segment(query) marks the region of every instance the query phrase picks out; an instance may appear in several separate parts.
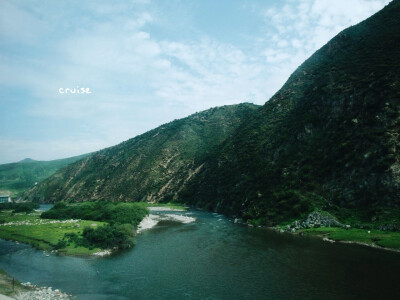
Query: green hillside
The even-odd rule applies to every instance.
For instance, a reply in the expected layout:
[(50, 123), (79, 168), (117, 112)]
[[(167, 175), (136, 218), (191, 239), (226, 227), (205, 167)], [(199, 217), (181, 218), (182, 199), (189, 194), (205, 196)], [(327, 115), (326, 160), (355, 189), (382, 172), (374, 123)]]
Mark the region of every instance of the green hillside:
[(16, 197), (26, 190), (34, 186), (36, 182), (40, 182), (46, 178), (47, 178), (63, 167), (80, 159), (87, 155), (78, 156), (69, 158), (50, 161), (37, 161), (27, 158), (19, 162), (0, 165), (0, 191), (5, 193), (9, 192), (14, 197)]
[(113, 147), (102, 150), (61, 170), (24, 195), (26, 199), (50, 202), (65, 200), (70, 201), (99, 200), (165, 202), (172, 200), (242, 218), (246, 221), (267, 225), (284, 224), (306, 216), (314, 210), (324, 211), (344, 222), (359, 226), (373, 222), (381, 228), (400, 228), (400, 165), (399, 161), (400, 133), (400, 1), (396, 0), (368, 19), (341, 32), (300, 66), (290, 77), (284, 86), (261, 108), (248, 104), (215, 108), (167, 124)]
[(381, 11), (364, 21), (341, 32), (300, 66), (290, 77), (284, 86), (247, 122), (236, 131), (232, 139), (225, 142), (218, 152), (207, 158), (202, 169), (179, 196), (184, 201), (190, 204), (270, 225), (296, 219), (316, 209), (327, 210), (344, 220), (352, 220), (356, 222), (370, 222), (374, 220), (393, 220), (393, 213), (400, 205), (399, 117), (400, 107), (400, 1), (394, 1)]
[(200, 162), (208, 155), (215, 152), (217, 148), (225, 139), (229, 138), (242, 121), (248, 120), (259, 107), (251, 103), (213, 108), (169, 123), (115, 146), (97, 152), (61, 170), (31, 190), (25, 197), (27, 199), (50, 202), (65, 200), (70, 201), (101, 200), (124, 201), (167, 201), (175, 199), (179, 192), (201, 168)]

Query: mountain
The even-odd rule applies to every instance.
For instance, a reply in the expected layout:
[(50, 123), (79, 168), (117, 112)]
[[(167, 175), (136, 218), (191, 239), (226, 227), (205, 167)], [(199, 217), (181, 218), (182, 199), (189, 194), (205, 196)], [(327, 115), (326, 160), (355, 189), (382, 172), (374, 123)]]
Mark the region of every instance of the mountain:
[(39, 182), (50, 176), (63, 167), (86, 156), (82, 155), (69, 158), (49, 161), (38, 161), (28, 158), (27, 158), (15, 163), (1, 164), (0, 167), (0, 190), (10, 192), (13, 197), (19, 196), (21, 193), (30, 188), (37, 182)]
[(30, 158), (26, 158), (20, 161), (18, 162), (20, 163), (33, 162), (37, 161)]
[(302, 64), (290, 77), (283, 87), (250, 119), (237, 129), (232, 138), (223, 143), (216, 153), (204, 160), (202, 168), (178, 196), (189, 204), (231, 215), (239, 216), (247, 220), (256, 220), (258, 224), (275, 224), (297, 218), (315, 209), (323, 209), (343, 218), (358, 218), (365, 221), (390, 215), (391, 210), (400, 207), (400, 167), (399, 160), (400, 140), (399, 108), (400, 102), (400, 1), (396, 0), (368, 19), (341, 32)]
[(27, 199), (51, 202), (66, 200), (71, 201), (98, 200), (127, 201), (166, 201), (174, 199), (179, 192), (201, 168), (201, 163), (205, 157), (215, 152), (221, 143), (230, 138), (237, 127), (244, 121), (250, 119), (259, 106), (248, 103), (214, 108), (166, 124), (113, 147), (101, 150), (89, 156), (66, 167), (36, 186), (23, 197)]
[(400, 140), (400, 1), (396, 0), (368, 19), (343, 31), (317, 51), (296, 70), (281, 89), (261, 108), (246, 104), (211, 109), (162, 126), (118, 145), (98, 152), (68, 166), (33, 188), (24, 198), (51, 202), (65, 200), (73, 201), (96, 200), (135, 201), (177, 201), (252, 221), (257, 224), (272, 225), (298, 219), (315, 210), (327, 211), (343, 221), (366, 222), (373, 220), (392, 220), (396, 214), (400, 217)]

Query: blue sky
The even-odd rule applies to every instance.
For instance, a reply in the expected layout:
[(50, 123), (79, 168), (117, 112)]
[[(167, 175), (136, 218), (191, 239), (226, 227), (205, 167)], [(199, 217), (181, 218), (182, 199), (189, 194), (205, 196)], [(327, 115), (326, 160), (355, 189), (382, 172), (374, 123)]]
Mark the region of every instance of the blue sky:
[[(175, 119), (216, 106), (246, 102), (263, 104), (282, 86), (289, 76), (303, 61), (340, 31), (363, 20), (385, 6), (389, 0), (288, 0), (284, 1), (250, 0), (195, 0), (79, 1), (38, 1), (28, 0), (14, 1), (0, 0), (0, 146), (0, 164), (17, 161), (27, 157), (39, 160), (48, 160), (73, 156), (111, 146)], [(90, 87), (92, 94), (60, 94), (58, 89), (78, 87)]]

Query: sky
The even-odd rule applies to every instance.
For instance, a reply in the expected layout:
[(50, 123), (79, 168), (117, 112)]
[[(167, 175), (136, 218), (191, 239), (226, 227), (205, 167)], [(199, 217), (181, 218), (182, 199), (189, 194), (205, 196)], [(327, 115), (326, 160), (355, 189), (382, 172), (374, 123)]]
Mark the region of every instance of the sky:
[[(114, 145), (168, 122), (212, 107), (245, 102), (263, 104), (280, 89), (290, 75), (301, 63), (342, 30), (363, 20), (383, 8), (390, 0), (197, 0), (69, 1), (0, 0), (0, 164), (18, 161), (28, 157), (38, 160), (51, 160), (83, 154)], [(60, 94), (60, 88), (89, 88), (90, 94)]]

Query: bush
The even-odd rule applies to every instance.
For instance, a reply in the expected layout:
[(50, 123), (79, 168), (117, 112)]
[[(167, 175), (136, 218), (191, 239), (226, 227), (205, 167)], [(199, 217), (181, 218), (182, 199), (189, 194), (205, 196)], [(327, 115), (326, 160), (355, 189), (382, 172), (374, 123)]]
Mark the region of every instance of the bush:
[(73, 243), (77, 246), (82, 246), (90, 249), (97, 248), (101, 248), (105, 249), (110, 248), (126, 249), (134, 246), (134, 227), (137, 227), (140, 222), (148, 213), (148, 209), (144, 204), (138, 203), (122, 203), (100, 202), (86, 202), (78, 204), (68, 205), (64, 203), (58, 203), (51, 209), (41, 214), (41, 218), (48, 219), (76, 219), (100, 221), (110, 223), (107, 225), (96, 228), (85, 227), (82, 234), (78, 235), (74, 233), (68, 233), (63, 236), (65, 237), (56, 244), (54, 249), (61, 249)]
[(94, 229), (89, 227), (86, 227), (83, 232), (83, 238), (92, 245), (103, 249), (116, 247), (120, 249), (126, 249), (132, 247), (134, 243), (133, 238), (134, 236), (132, 226), (126, 224), (122, 225), (118, 224), (119, 225), (110, 225), (102, 226), (98, 228)]
[(32, 212), (33, 210), (39, 208), (39, 204), (35, 203), (15, 203), (17, 204), (13, 211), (13, 213), (19, 213), (23, 212), (28, 213)]
[(67, 242), (64, 240), (60, 240), (54, 247), (54, 249), (58, 250), (59, 249), (65, 248), (67, 246)]
[(86, 202), (69, 206), (64, 203), (58, 203), (51, 209), (41, 214), (41, 218), (48, 219), (76, 219), (100, 221), (107, 222), (111, 224), (131, 224), (136, 227), (140, 222), (148, 213), (148, 209), (141, 203), (122, 203), (100, 202)]
[(90, 249), (97, 248), (107, 249), (109, 248), (128, 249), (134, 245), (134, 239), (133, 241), (134, 234), (133, 230), (132, 225), (126, 224), (119, 224), (115, 225), (107, 225), (99, 227), (95, 229), (90, 227), (84, 227), (83, 233), (81, 237), (74, 233), (69, 233), (65, 234), (63, 239), (58, 242), (54, 249), (59, 249), (64, 248), (71, 243), (75, 243), (76, 246), (82, 246)]
[(0, 210), (13, 210), (13, 213), (17, 213), (24, 212), (28, 213), (33, 211), (35, 209), (39, 208), (39, 204), (38, 203), (28, 202), (24, 202), (22, 203), (1, 203), (0, 206)]
[(55, 209), (64, 209), (68, 206), (63, 202), (59, 202), (57, 203), (52, 207)]

